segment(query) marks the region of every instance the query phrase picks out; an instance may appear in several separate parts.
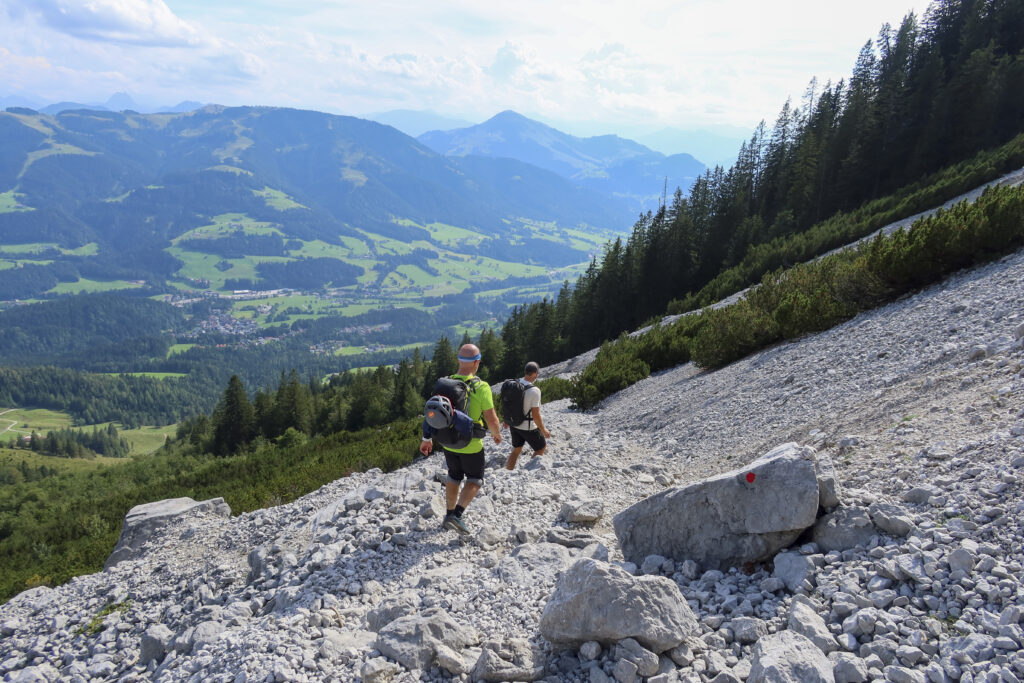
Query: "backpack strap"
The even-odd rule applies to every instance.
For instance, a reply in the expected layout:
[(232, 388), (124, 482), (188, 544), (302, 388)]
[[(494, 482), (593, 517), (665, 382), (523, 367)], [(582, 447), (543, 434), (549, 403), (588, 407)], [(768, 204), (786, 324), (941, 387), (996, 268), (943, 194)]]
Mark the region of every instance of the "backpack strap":
[(526, 391), (534, 386), (533, 383), (527, 381), (523, 378), (519, 378), (517, 381), (523, 386), (523, 398), (524, 404), (522, 408), (525, 420), (528, 424), (533, 424), (532, 415), (532, 411), (525, 411), (525, 397)]
[[(473, 376), (467, 379), (456, 375), (450, 375), (448, 379), (453, 379), (466, 384), (467, 388), (468, 396), (471, 397), (476, 388), (482, 381), (479, 377)], [(474, 420), (475, 425), (480, 425), (480, 428), (484, 430), (480, 436), (486, 435), (488, 432), (484, 423), (482, 413), (479, 421)], [(477, 436), (476, 431), (478, 427), (474, 426), (474, 436)], [(467, 400), (467, 409), (468, 407), (468, 398)]]

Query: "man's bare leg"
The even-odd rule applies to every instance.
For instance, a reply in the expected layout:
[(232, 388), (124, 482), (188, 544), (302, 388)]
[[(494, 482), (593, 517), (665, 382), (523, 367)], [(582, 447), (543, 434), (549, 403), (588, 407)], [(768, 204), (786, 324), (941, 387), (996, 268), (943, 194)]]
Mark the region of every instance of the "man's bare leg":
[(523, 449), (523, 445), (512, 450), (507, 461), (506, 465), (506, 469), (510, 470), (514, 470), (519, 456)]
[(450, 512), (454, 509), (458, 501), (460, 494), (460, 482), (453, 482), (449, 480), (445, 482), (446, 504), (446, 509)]
[(467, 508), (470, 503), (480, 489), (480, 485), (467, 481), (463, 487), (460, 495), (458, 499), (458, 503), (463, 509)]

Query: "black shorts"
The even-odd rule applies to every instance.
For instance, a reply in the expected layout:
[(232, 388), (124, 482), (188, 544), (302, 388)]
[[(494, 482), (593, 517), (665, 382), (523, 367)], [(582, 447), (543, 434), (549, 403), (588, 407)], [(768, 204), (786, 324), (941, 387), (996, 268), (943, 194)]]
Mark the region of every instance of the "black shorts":
[(484, 450), (482, 449), (474, 453), (456, 453), (443, 448), (448, 470), (448, 480), (454, 482), (461, 482), (464, 478), (468, 481), (479, 485), (483, 482), (485, 466)]
[(512, 445), (514, 449), (521, 447), (527, 442), (535, 452), (546, 448), (546, 440), (542, 433), (537, 428), (530, 430), (522, 430), (514, 427), (510, 427)]

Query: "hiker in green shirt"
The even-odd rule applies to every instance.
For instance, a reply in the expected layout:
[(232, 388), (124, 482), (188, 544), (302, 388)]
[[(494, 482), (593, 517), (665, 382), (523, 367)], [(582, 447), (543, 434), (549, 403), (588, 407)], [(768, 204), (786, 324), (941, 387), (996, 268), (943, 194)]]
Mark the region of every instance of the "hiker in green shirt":
[[(442, 523), (443, 527), (463, 533), (469, 532), (462, 520), (463, 513), (482, 486), (485, 466), (485, 456), (482, 438), (474, 438), (463, 448), (443, 447), (448, 471), (445, 485), (447, 508), (447, 513)], [(475, 376), (482, 359), (478, 346), (467, 344), (460, 348), (458, 354), (459, 368), (453, 379), (471, 380), (467, 412), (473, 423), (486, 424), (494, 443), (500, 444), (502, 440), (499, 422), (493, 403), (493, 395), (489, 385)], [(427, 457), (433, 449), (432, 439), (424, 437), (419, 450)]]

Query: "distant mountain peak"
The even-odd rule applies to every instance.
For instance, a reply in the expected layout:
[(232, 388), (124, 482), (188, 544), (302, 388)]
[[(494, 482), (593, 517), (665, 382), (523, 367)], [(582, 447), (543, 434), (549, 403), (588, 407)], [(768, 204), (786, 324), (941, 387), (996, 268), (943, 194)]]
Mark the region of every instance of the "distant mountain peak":
[(482, 123), (464, 128), (446, 131), (434, 130), (419, 136), (418, 140), (435, 151), (451, 157), (477, 156), (510, 158), (544, 168), (589, 189), (635, 200), (635, 209), (644, 210), (655, 207), (660, 200), (666, 177), (672, 186), (687, 190), (704, 170), (704, 165), (689, 155), (666, 156), (639, 143), (613, 134), (582, 138), (571, 135), (512, 110), (503, 110)]

